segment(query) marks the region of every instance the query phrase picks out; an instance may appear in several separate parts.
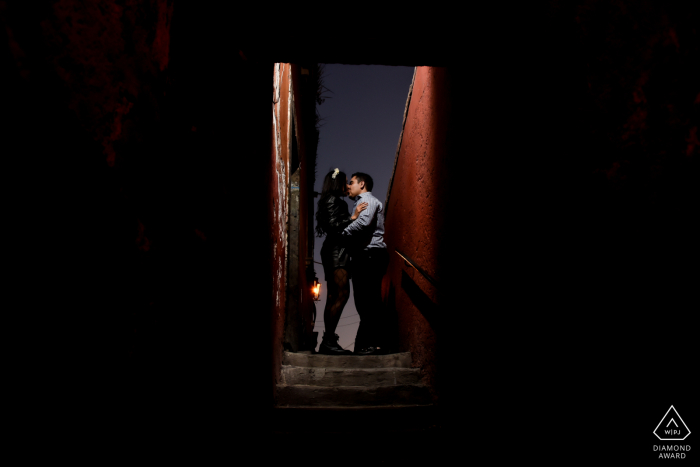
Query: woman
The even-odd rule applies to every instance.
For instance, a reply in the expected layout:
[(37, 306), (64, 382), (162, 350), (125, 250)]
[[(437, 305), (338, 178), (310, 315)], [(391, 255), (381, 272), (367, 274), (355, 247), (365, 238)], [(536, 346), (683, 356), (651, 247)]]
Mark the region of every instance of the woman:
[(338, 344), (338, 336), (335, 331), (343, 309), (349, 298), (350, 261), (349, 246), (347, 239), (342, 236), (342, 231), (358, 217), (359, 213), (366, 209), (368, 203), (359, 204), (352, 216), (348, 212), (348, 204), (342, 199), (347, 193), (347, 179), (345, 174), (337, 169), (326, 174), (324, 181), (316, 215), (317, 224), (316, 231), (319, 237), (326, 235), (321, 251), (321, 255), (328, 291), (324, 314), (325, 329), (323, 339), (318, 353), (330, 355), (352, 355), (351, 351), (342, 349)]

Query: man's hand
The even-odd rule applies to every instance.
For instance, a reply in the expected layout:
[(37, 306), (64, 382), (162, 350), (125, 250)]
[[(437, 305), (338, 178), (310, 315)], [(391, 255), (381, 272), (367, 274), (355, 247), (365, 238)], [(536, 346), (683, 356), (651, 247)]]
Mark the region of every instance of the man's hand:
[(364, 203), (360, 203), (356, 208), (351, 218), (354, 220), (357, 219), (357, 218), (361, 212), (367, 208), (368, 204), (367, 202), (362, 202)]

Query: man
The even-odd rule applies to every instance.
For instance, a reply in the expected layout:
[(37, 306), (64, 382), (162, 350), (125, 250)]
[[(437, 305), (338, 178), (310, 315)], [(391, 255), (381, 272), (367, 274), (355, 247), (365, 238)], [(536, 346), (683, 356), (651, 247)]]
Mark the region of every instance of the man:
[(349, 196), (353, 198), (355, 203), (354, 208), (360, 203), (367, 201), (368, 205), (355, 221), (345, 228), (342, 234), (349, 237), (353, 246), (352, 265), (352, 276), (355, 304), (361, 319), (355, 342), (355, 355), (374, 355), (383, 353), (378, 347), (379, 341), (378, 333), (383, 317), (382, 309), (381, 284), (388, 265), (388, 253), (383, 239), (384, 229), (383, 204), (370, 193), (373, 187), (372, 177), (367, 174), (358, 172), (353, 174), (347, 186)]

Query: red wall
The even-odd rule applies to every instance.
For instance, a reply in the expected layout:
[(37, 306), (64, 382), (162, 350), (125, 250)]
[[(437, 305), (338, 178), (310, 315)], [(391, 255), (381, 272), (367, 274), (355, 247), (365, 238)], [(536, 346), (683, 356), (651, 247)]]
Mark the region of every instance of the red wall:
[(272, 202), (270, 208), (271, 221), (269, 230), (272, 249), (272, 313), (272, 390), (274, 399), (274, 389), (279, 379), (283, 352), (286, 294), (286, 264), (287, 230), (290, 174), (289, 173), (290, 155), (288, 151), (288, 145), (290, 133), (289, 107), (290, 65), (278, 63), (274, 65), (273, 116), (273, 131), (271, 161), (271, 179), (270, 186)]
[[(311, 286), (306, 279), (306, 267), (308, 227), (308, 200), (307, 179), (310, 161), (305, 157), (307, 146), (307, 126), (314, 122), (306, 122), (302, 115), (303, 96), (301, 90), (301, 79), (298, 65), (279, 63), (274, 65), (273, 119), (272, 126), (273, 131), (269, 185), (271, 202), (269, 208), (269, 236), (272, 253), (271, 325), (272, 347), (272, 382), (273, 400), (276, 386), (279, 380), (284, 348), (286, 308), (289, 298), (286, 293), (289, 248), (297, 248), (299, 252), (298, 279), (301, 292), (298, 305), (301, 315), (309, 317), (314, 306), (311, 295)], [(296, 113), (295, 130), (298, 154), (301, 167), (299, 186), (299, 245), (288, 245), (289, 198), (292, 154), (290, 150), (294, 140), (292, 136), (292, 117)]]
[[(451, 152), (449, 116), (452, 108), (450, 72), (445, 68), (417, 67), (398, 157), (386, 208), (385, 240), (390, 254), (390, 262), (383, 286), (384, 298), (398, 322), (398, 350), (412, 352), (413, 366), (421, 368), (437, 402), (439, 398), (437, 363), (438, 338), (439, 334), (438, 310), (445, 300), (440, 287), (446, 279), (447, 268), (451, 263), (445, 234), (447, 227), (448, 182), (456, 175), (451, 172), (448, 156)], [(422, 274), (410, 267), (395, 253), (396, 248), (405, 254), (437, 282), (437, 287), (429, 282)]]
[[(34, 291), (22, 295), (38, 309), (66, 309), (50, 317), (57, 344), (51, 351), (58, 357), (69, 346), (77, 351), (61, 358), (79, 366), (79, 373), (98, 383), (89, 391), (67, 391), (81, 396), (77, 406), (89, 407), (114, 426), (129, 426), (129, 432), (150, 425), (142, 422), (148, 416), (162, 428), (215, 426), (203, 420), (234, 409), (221, 401), (246, 399), (249, 408), (269, 406), (269, 345), (269, 306), (270, 263), (262, 252), (269, 251), (267, 213), (270, 203), (268, 190), (270, 121), (270, 68), (238, 55), (239, 39), (233, 36), (229, 15), (211, 15), (211, 10), (194, 4), (149, 0), (90, 2), (63, 0), (41, 4), (0, 1), (0, 68), (4, 86), (0, 91), (0, 106), (7, 118), (2, 129), (3, 157), (28, 166), (12, 173), (28, 176), (11, 205), (17, 208), (24, 242), (22, 261), (28, 273), (22, 282)], [(262, 425), (263, 417), (254, 412), (243, 424)], [(240, 193), (254, 193), (243, 206)], [(243, 218), (249, 225), (266, 227), (255, 231), (244, 227)], [(234, 363), (240, 372), (220, 371)], [(241, 349), (250, 353), (238, 359)]]

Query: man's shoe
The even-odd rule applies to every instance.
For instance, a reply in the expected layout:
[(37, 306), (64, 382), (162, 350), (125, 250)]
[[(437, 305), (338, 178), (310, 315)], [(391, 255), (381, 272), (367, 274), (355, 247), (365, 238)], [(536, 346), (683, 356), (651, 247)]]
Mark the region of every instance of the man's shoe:
[(381, 350), (380, 350), (373, 346), (372, 346), (360, 349), (356, 349), (354, 353), (356, 355), (366, 356), (367, 355), (382, 355)]
[(344, 349), (338, 345), (339, 336), (336, 333), (332, 336), (327, 336), (325, 330), (324, 332), (323, 339), (319, 347), (318, 354), (331, 355), (352, 355), (352, 352)]

